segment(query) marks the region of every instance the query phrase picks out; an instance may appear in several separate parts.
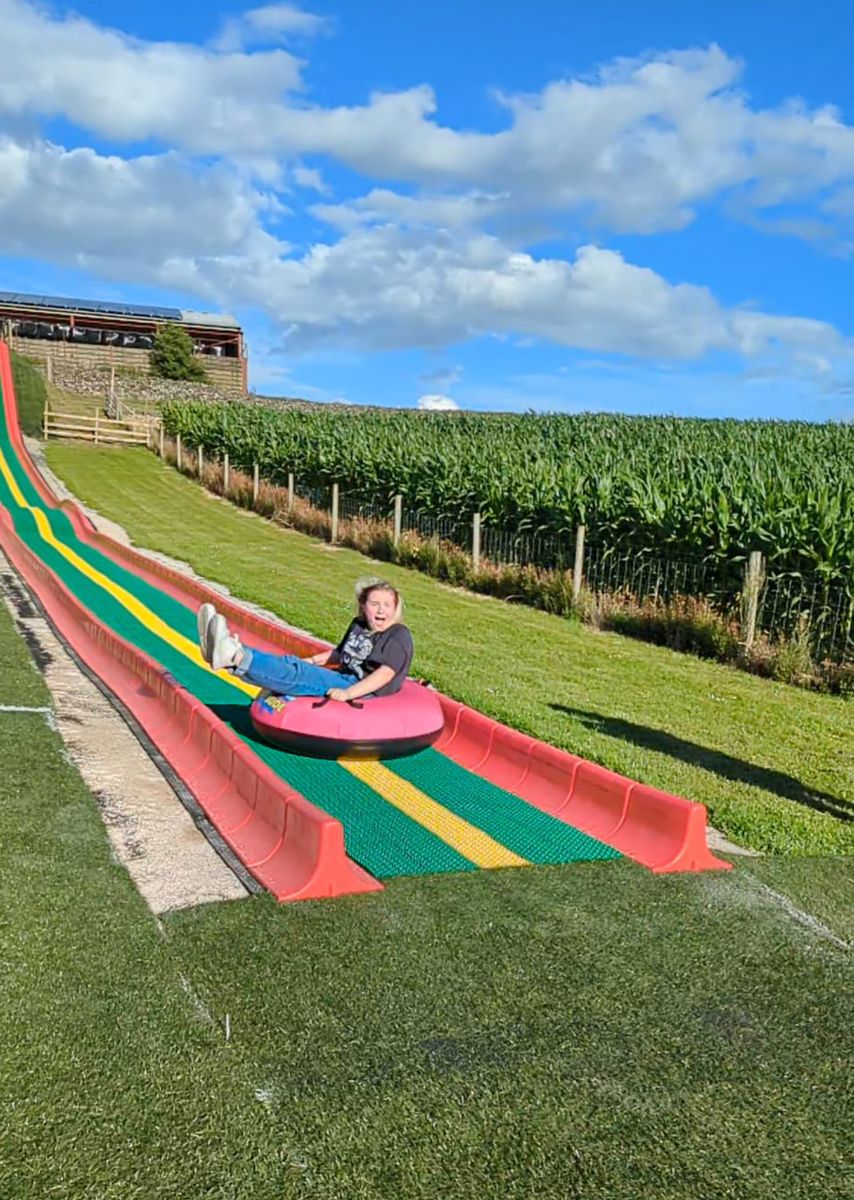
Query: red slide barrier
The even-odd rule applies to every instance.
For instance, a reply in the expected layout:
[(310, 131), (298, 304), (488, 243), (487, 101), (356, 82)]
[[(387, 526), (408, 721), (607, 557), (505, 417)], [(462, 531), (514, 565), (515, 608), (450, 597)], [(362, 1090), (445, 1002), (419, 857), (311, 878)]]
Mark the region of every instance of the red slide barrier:
[[(280, 900), (300, 900), (382, 890), (382, 884), (346, 855), (343, 826), (290, 787), (253, 754), (237, 735), (155, 661), (102, 624), (17, 536), (9, 513), (0, 507), (0, 547), (38, 598), (51, 621), (78, 655), (125, 705), (199, 802), (207, 817), (256, 879)], [(29, 457), (19, 431), (8, 348), (0, 342), (0, 378), (10, 439), (45, 505), (66, 511), (80, 537), (119, 559), (117, 544), (97, 533), (88, 518), (70, 501), (59, 505)], [(179, 589), (174, 593), (187, 604), (187, 592), (225, 607), (218, 595), (202, 587)]]
[[(732, 865), (712, 855), (706, 844), (706, 807), (640, 784), (514, 730), (440, 694), (447, 724), (435, 747), (458, 764), (621, 851), (656, 872), (728, 869)], [(297, 899), (382, 889), (381, 884), (345, 855), (342, 826), (272, 774), (221, 721), (151, 660), (107, 630), (101, 631), (163, 678), (196, 712), (195, 722), (212, 730), (203, 759), (183, 764), (174, 759), (118, 688), (114, 688), (194, 793), (214, 824), (259, 880), (281, 899)], [(79, 537), (184, 604), (212, 601), (240, 633), (265, 650), (302, 654), (325, 646), (324, 642), (282, 627), (248, 611), (204, 584), (100, 533), (73, 501), (58, 502), (29, 456), (19, 430), (7, 347), (0, 341), (0, 367), (7, 425), (15, 451), (46, 506), (63, 509)], [(172, 753), (183, 754), (194, 738), (170, 730), (179, 710), (160, 705), (159, 734)], [(109, 684), (103, 649), (96, 664), (80, 649), (81, 657)], [(281, 880), (271, 886), (272, 870), (260, 871), (278, 855), (281, 861)], [(65, 608), (76, 606), (92, 627), (101, 627), (68, 592)], [(233, 808), (224, 798), (231, 790), (241, 798)], [(10, 536), (25, 550), (7, 527), (0, 538), (5, 548)], [(259, 826), (249, 829), (252, 820), (272, 827), (273, 836)], [(279, 849), (264, 859), (276, 835)], [(232, 746), (231, 758), (220, 748), (223, 741)], [(32, 566), (27, 580), (42, 599), (42, 590), (31, 582)], [(63, 625), (55, 621), (65, 636), (74, 644)], [(159, 723), (148, 713), (152, 728)]]
[(444, 732), (434, 747), (449, 758), (539, 808), (615, 848), (657, 873), (731, 869), (731, 864), (714, 856), (708, 849), (706, 837), (707, 814), (704, 806), (635, 782), (612, 771), (515, 731), (445, 696), (440, 697), (446, 719)]

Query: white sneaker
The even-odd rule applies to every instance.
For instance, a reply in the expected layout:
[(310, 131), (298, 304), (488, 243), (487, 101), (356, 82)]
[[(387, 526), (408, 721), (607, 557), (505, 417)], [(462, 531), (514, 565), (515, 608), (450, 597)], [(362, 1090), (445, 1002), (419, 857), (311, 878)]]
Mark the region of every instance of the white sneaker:
[(207, 636), (207, 658), (214, 670), (233, 669), (237, 667), (243, 654), (243, 647), (238, 637), (229, 632), (226, 619), (217, 612), (208, 625)]
[(206, 661), (210, 661), (207, 652), (207, 636), (208, 628), (213, 618), (216, 614), (216, 610), (214, 605), (210, 603), (203, 603), (199, 609), (197, 615), (197, 625), (199, 645), (202, 656)]

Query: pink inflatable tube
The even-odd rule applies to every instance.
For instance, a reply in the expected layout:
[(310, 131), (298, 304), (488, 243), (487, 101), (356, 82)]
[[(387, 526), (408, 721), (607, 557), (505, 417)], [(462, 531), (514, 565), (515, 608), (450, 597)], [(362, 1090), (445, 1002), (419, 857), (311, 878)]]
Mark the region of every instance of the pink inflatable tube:
[(251, 705), (250, 714), (256, 732), (263, 738), (295, 754), (323, 758), (388, 759), (414, 753), (431, 745), (439, 738), (444, 726), (444, 715), (437, 693), (421, 684), (408, 679), (397, 694), (345, 703), (318, 697), (300, 697), (289, 700), (269, 692), (262, 692)]

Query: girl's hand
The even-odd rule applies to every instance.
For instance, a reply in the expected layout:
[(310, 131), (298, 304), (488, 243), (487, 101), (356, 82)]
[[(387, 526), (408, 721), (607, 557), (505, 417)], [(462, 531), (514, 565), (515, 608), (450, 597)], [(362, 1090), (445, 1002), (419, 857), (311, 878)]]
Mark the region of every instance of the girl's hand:
[(347, 702), (350, 698), (347, 689), (339, 688), (331, 688), (326, 692), (327, 697), (332, 700), (342, 702)]

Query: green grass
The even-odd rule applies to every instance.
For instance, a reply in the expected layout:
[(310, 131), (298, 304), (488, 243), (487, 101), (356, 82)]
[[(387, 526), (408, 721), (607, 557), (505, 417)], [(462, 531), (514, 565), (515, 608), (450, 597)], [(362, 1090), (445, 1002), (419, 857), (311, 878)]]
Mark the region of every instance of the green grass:
[[(811, 862), (749, 863), (725, 875), (656, 877), (628, 862), (399, 880), (380, 895), (279, 907), (267, 896), (168, 915), (158, 927), (111, 854), (96, 807), (42, 715), (0, 713), (0, 1113), (0, 1196), (12, 1200), (402, 1200), (613, 1199), (678, 1200), (697, 1195), (724, 1200), (841, 1200), (849, 1194), (849, 1130), (842, 1101), (849, 1083), (851, 955), (791, 918), (755, 873), (779, 890), (793, 882), (800, 905), (817, 897), (836, 932), (846, 904), (827, 873), (811, 888)], [(0, 605), (0, 704), (45, 703), (46, 693)]]
[[(844, 698), (813, 694), (545, 614), (451, 589), (421, 575), (384, 564), (376, 567), (404, 590), (417, 649), (414, 670), (450, 694), (507, 723), (644, 782), (706, 804), (713, 823), (738, 842), (767, 853), (793, 855), (851, 854), (854, 842), (854, 808), (854, 772), (847, 749), (854, 743), (854, 707)], [(350, 550), (333, 549), (214, 499), (148, 453), (51, 444), (48, 461), (79, 497), (126, 527), (136, 543), (186, 559), (200, 573), (323, 637), (337, 639), (349, 616), (353, 580), (370, 567), (367, 559)]]
[(850, 858), (806, 859), (783, 859), (774, 857), (754, 859), (749, 870), (769, 887), (785, 895), (796, 905), (807, 910), (817, 919), (823, 922), (850, 944), (854, 944), (854, 864)]
[(105, 413), (107, 381), (105, 380), (105, 396), (95, 396), (66, 391), (53, 384), (48, 385), (49, 406), (52, 413), (92, 417)]
[(32, 363), (15, 351), (11, 351), (12, 370), (18, 409), (20, 425), (23, 432), (30, 436), (39, 437), (43, 434), (46, 387), (43, 375)]

